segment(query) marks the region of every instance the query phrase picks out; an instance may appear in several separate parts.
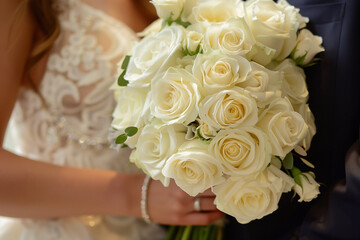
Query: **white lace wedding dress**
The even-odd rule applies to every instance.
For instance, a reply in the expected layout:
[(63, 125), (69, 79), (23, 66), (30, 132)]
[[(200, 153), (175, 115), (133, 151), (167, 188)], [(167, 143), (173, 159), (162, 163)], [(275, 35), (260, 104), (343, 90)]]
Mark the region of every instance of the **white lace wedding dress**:
[[(5, 147), (16, 154), (36, 160), (60, 165), (84, 168), (96, 168), (130, 172), (139, 171), (134, 167), (128, 165), (129, 150), (123, 149), (119, 152), (109, 148), (108, 135), (114, 103), (113, 96), (109, 88), (114, 82), (118, 63), (131, 47), (136, 40), (134, 32), (122, 23), (106, 14), (78, 0), (58, 0), (55, 6), (59, 12), (59, 19), (61, 27), (61, 34), (55, 43), (48, 59), (47, 68), (39, 89), (46, 103), (46, 108), (39, 95), (28, 89), (22, 89), (19, 96), (9, 125)], [(164, 239), (163, 229), (158, 225), (145, 223), (140, 219), (127, 217), (95, 216), (85, 216), (76, 218), (49, 220), (23, 220), (7, 218), (0, 218), (0, 240), (123, 240)]]

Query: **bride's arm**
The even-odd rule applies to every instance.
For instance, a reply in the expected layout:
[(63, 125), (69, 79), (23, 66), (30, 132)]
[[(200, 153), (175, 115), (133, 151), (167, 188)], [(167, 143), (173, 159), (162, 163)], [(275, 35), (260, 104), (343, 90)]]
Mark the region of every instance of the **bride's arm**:
[[(0, 147), (0, 215), (14, 217), (43, 218), (52, 218), (85, 214), (106, 214), (141, 217), (140, 207), (141, 189), (144, 176), (123, 174), (112, 171), (83, 169), (56, 166), (23, 158), (8, 152)], [(18, 15), (10, 35), (10, 27), (13, 21), (13, 17), (20, 0), (0, 1), (0, 73), (1, 77), (0, 96), (0, 145), (2, 141), (24, 74), (25, 65), (31, 48), (35, 30), (35, 24), (28, 10)], [(193, 206), (194, 198), (189, 196), (182, 191), (173, 183), (167, 188), (163, 187), (159, 181), (152, 181), (149, 188), (148, 197), (149, 215), (155, 222), (180, 225), (187, 224), (207, 224), (221, 217), (221, 213), (215, 210), (213, 203), (213, 195), (209, 192), (202, 194), (203, 198), (201, 205), (202, 209), (210, 211), (198, 213), (194, 211)]]
[[(0, 155), (0, 215), (13, 217), (40, 218), (51, 218), (82, 215), (84, 214), (115, 215), (141, 217), (140, 203), (141, 197), (141, 187), (145, 176), (128, 174), (121, 174), (113, 171), (70, 168), (29, 160), (1, 150)], [(164, 188), (159, 181), (151, 181), (148, 196), (149, 213), (152, 220), (158, 223), (180, 225), (206, 225), (223, 216), (213, 205), (213, 196), (209, 191), (202, 194), (203, 199), (201, 205), (203, 210), (211, 211), (199, 213), (194, 211), (193, 206), (194, 198), (189, 196), (181, 190), (172, 182), (170, 187)]]
[(49, 218), (80, 215), (85, 214), (108, 214), (141, 217), (140, 208), (140, 199), (140, 195), (143, 176), (137, 175), (122, 175), (111, 171), (84, 169), (80, 169), (57, 166), (45, 163), (38, 162), (19, 157), (4, 150), (0, 151), (0, 215), (15, 217), (44, 218)]

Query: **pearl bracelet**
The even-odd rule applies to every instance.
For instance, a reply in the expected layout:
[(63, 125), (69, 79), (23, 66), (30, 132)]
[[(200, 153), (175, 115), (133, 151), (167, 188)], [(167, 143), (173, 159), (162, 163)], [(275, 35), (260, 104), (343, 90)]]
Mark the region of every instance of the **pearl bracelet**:
[(140, 204), (142, 217), (145, 222), (149, 224), (151, 223), (150, 217), (147, 211), (147, 192), (149, 184), (151, 179), (150, 176), (146, 175), (144, 179), (144, 181), (142, 187), (141, 196), (141, 200)]

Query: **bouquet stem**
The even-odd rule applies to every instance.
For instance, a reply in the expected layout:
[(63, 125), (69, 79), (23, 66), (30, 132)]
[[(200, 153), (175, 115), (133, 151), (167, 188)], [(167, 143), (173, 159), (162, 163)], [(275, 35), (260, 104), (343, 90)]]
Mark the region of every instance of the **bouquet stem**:
[(213, 224), (214, 225), (202, 226), (170, 226), (167, 233), (166, 240), (222, 240), (223, 236), (222, 226)]

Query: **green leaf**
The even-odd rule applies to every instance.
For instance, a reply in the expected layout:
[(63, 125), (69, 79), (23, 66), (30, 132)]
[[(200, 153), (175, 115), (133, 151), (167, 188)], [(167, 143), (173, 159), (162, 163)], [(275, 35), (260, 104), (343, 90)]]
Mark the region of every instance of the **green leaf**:
[(127, 148), (130, 147), (126, 144), (124, 144), (120, 147), (123, 148)]
[(122, 63), (121, 68), (122, 69), (126, 70), (130, 60), (131, 56), (127, 55), (126, 55)]
[(301, 175), (294, 177), (294, 180), (296, 184), (298, 184), (302, 189), (302, 184), (300, 176)]
[(190, 22), (186, 22), (182, 21), (180, 17), (173, 22), (175, 22), (179, 25), (184, 26), (182, 27), (186, 28), (192, 24)]
[(123, 144), (127, 139), (127, 135), (126, 134), (122, 134), (118, 136), (115, 141), (116, 144)]
[(186, 46), (184, 50), (185, 55), (193, 56), (199, 54), (197, 53), (201, 53), (201, 44), (200, 44), (196, 47), (198, 48), (194, 51), (189, 51), (189, 50)]
[(167, 24), (164, 24), (164, 21), (162, 25), (166, 25), (171, 26), (174, 22), (178, 24), (179, 25), (184, 26), (182, 27), (186, 28), (192, 24), (189, 22), (185, 22), (181, 20), (181, 16), (184, 9), (185, 8), (183, 8), (179, 16), (176, 20), (173, 20), (172, 18), (174, 14), (171, 11), (169, 18), (164, 20), (166, 23)]
[(305, 54), (296, 58), (294, 58), (295, 63), (300, 66), (303, 66), (304, 65), (304, 61), (308, 53), (308, 51), (306, 51)]
[(289, 152), (283, 160), (283, 165), (285, 169), (292, 169), (293, 167), (293, 165), (294, 161), (293, 156), (291, 152), (290, 153)]
[(127, 86), (129, 82), (124, 78), (124, 77), (126, 73), (125, 69), (119, 77), (118, 80), (118, 85), (121, 86)]
[(129, 127), (125, 129), (125, 134), (126, 132), (127, 136), (131, 137), (135, 135), (138, 131), (138, 128), (136, 127)]
[(298, 176), (302, 174), (301, 170), (294, 166), (291, 170), (291, 173), (293, 177)]
[(291, 170), (291, 173), (293, 177), (295, 182), (300, 186), (302, 187), (302, 184), (300, 176), (302, 175), (302, 174), (301, 170), (294, 166)]

